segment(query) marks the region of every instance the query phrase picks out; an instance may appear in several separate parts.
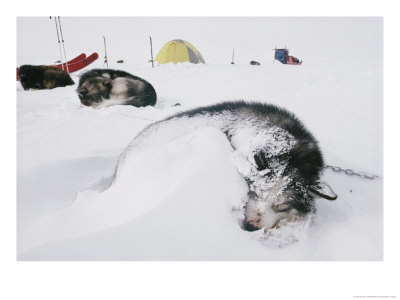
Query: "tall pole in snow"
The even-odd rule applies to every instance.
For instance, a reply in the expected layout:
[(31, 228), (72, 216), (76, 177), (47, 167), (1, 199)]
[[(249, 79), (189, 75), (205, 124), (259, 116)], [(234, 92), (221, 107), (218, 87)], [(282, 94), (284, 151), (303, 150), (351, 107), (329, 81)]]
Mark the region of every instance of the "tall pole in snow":
[(234, 48), (233, 51), (231, 64), (234, 64)]
[(105, 51), (104, 64), (102, 65), (106, 64), (108, 69), (109, 66), (108, 65), (107, 51), (106, 48), (106, 41), (105, 36), (103, 36), (104, 44)]
[(66, 54), (65, 46), (63, 37), (61, 24), (60, 20), (60, 16), (58, 16), (58, 20), (60, 31), (61, 38), (64, 52), (64, 55), (66, 67), (67, 72), (69, 73), (69, 69), (68, 65), (67, 61), (68, 62)]
[(150, 35), (150, 41), (151, 55), (152, 68), (154, 68), (153, 55), (152, 43), (152, 39)]
[[(54, 18), (55, 20), (56, 30), (57, 34), (58, 44), (59, 46), (60, 58), (62, 66), (63, 71), (64, 69), (63, 60), (62, 56), (61, 47), (59, 35), (59, 32), (57, 22), (56, 17)], [(51, 20), (51, 17), (50, 18)]]

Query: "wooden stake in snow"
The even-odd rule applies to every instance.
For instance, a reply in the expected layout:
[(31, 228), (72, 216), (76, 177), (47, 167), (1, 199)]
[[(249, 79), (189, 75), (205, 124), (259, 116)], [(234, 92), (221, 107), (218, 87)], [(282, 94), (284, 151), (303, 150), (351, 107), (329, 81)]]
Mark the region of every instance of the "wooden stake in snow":
[(106, 41), (105, 36), (103, 36), (105, 51), (104, 63), (103, 66), (106, 64), (108, 69), (109, 66), (108, 65), (107, 51), (106, 48)]

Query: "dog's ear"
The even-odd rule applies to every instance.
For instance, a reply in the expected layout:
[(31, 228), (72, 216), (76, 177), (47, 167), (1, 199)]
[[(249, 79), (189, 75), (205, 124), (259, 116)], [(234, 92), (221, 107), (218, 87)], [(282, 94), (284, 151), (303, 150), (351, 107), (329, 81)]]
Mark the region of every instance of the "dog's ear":
[(107, 87), (111, 87), (112, 85), (112, 79), (105, 79), (102, 83), (103, 85)]
[(329, 200), (336, 200), (337, 198), (337, 196), (332, 189), (328, 184), (322, 181), (320, 181), (315, 185), (309, 186), (308, 189), (309, 193), (315, 196), (323, 198)]

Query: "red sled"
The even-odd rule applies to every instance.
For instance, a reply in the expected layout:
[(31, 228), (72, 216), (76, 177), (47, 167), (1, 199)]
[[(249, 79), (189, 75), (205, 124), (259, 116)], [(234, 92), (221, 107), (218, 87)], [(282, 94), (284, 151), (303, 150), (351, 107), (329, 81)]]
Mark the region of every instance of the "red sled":
[(288, 58), (286, 62), (286, 64), (299, 65), (303, 64), (302, 63), (302, 59), (301, 61), (296, 58), (292, 56), (288, 56)]
[[(95, 51), (94, 53), (87, 57), (81, 60), (74, 63), (68, 63), (68, 69), (69, 73), (72, 73), (84, 68), (93, 62), (98, 58), (98, 55)], [(60, 69), (62, 69), (62, 66), (56, 66)]]

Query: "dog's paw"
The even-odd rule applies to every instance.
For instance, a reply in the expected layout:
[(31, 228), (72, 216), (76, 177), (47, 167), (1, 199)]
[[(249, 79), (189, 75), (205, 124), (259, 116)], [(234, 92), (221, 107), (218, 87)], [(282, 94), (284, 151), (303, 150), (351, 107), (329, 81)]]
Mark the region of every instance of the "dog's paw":
[(273, 228), (266, 230), (265, 229), (259, 232), (259, 240), (265, 245), (269, 247), (276, 248), (284, 247), (290, 245), (299, 241), (305, 238), (308, 234), (308, 230), (310, 226), (313, 216), (309, 215), (304, 217), (294, 216), (280, 220)]

